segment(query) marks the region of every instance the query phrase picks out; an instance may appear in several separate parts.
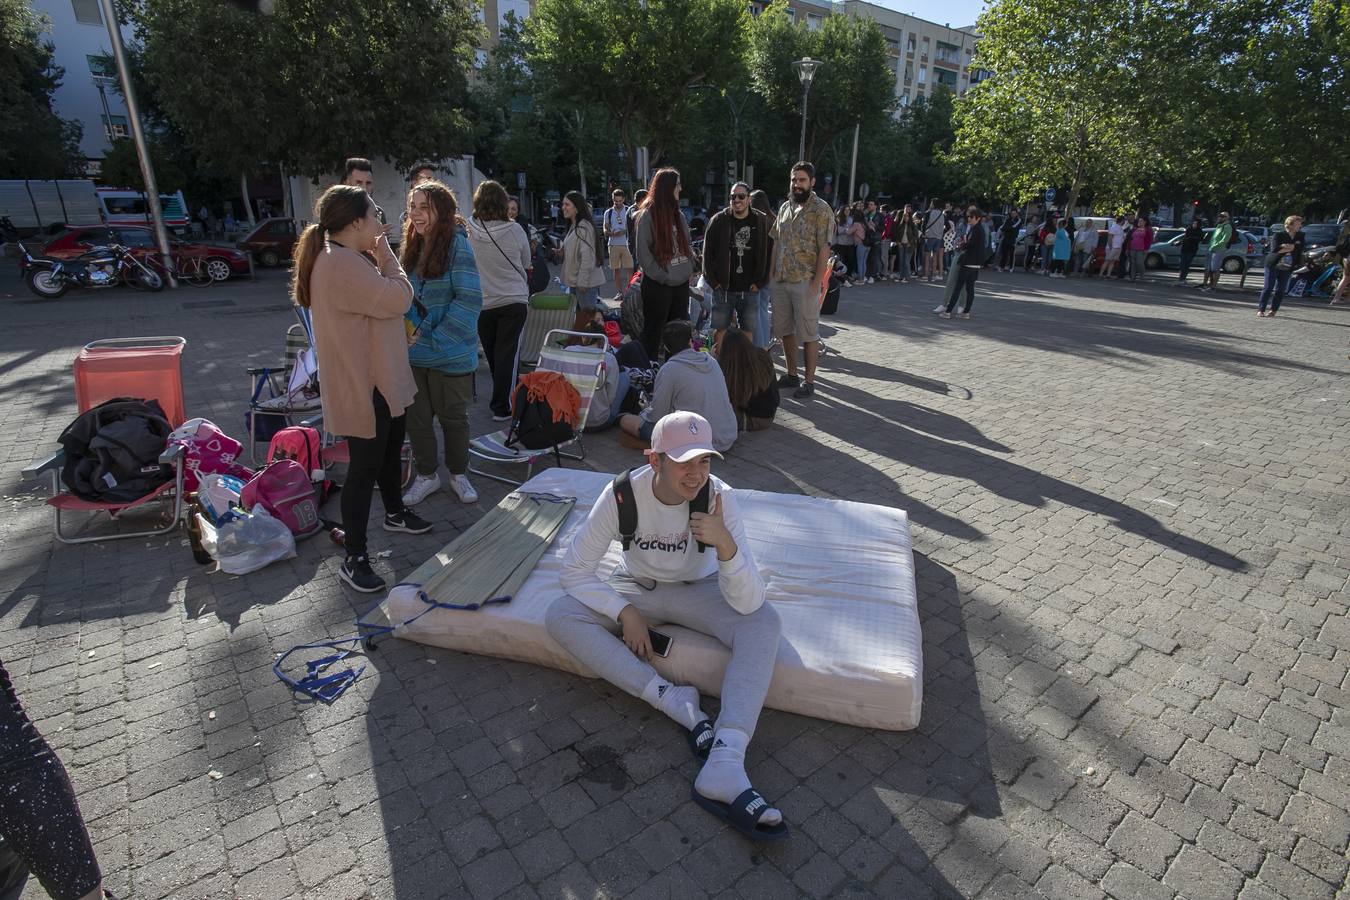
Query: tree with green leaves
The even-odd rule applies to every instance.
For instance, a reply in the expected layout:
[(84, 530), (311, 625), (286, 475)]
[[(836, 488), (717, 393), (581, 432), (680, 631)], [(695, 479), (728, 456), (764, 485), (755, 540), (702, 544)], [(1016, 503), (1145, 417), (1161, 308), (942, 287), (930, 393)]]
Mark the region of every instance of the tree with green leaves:
[(290, 171), (315, 176), (331, 173), (347, 155), (386, 157), (402, 167), (422, 159), (455, 156), (469, 145), (470, 133), (466, 115), (467, 75), (480, 34), (469, 0), (406, 0), (397, 4), (375, 4), (354, 0), (331, 0), (320, 5), (302, 0), (277, 0), (272, 15), (256, 15), (216, 0), (140, 0), (132, 15), (144, 48), (145, 72), (167, 117), (183, 132), (204, 162), (229, 171), (255, 171), (260, 161), (270, 161)]
[[(115, 142), (105, 155), (101, 165), (100, 180), (105, 184), (143, 191), (145, 188), (134, 141), (126, 138)], [(188, 176), (181, 158), (160, 140), (147, 137), (147, 143), (158, 189), (162, 193), (173, 193), (187, 186)]]
[(860, 123), (863, 130), (869, 132), (882, 125), (895, 106), (894, 90), (895, 73), (887, 63), (886, 39), (879, 25), (870, 19), (846, 15), (829, 15), (815, 32), (788, 19), (785, 1), (777, 0), (754, 19), (749, 31), (746, 61), (753, 87), (783, 124), (777, 139), (795, 148), (799, 140), (802, 88), (794, 62), (806, 56), (821, 61), (811, 85), (806, 138), (806, 159), (818, 162), (825, 147)]
[[(602, 107), (613, 120), (627, 158), (633, 160), (637, 146), (649, 146), (654, 164), (679, 137), (679, 125), (690, 107), (693, 89), (704, 84), (718, 91), (730, 85), (739, 71), (747, 16), (743, 0), (538, 0), (523, 32), (527, 58), (539, 86), (548, 91), (539, 102), (569, 107), (575, 115), (587, 105)], [(578, 127), (587, 127), (584, 114)]]
[(1163, 37), (1166, 4), (1152, 5), (1114, 0), (995, 0), (978, 19), (981, 37), (973, 64), (994, 74), (968, 90), (956, 108), (956, 139), (946, 160), (972, 171), (983, 170), (993, 183), (986, 186), (1005, 197), (1024, 202), (1049, 187), (1067, 187), (1066, 208), (1072, 209), (1083, 192), (1090, 189), (1099, 206), (1134, 202), (1148, 173), (1160, 166), (1161, 149), (1153, 126), (1156, 116), (1141, 99), (1140, 83), (1154, 79), (1177, 89), (1176, 79), (1149, 66), (1148, 42)]
[(82, 172), (84, 159), (79, 147), (82, 130), (78, 122), (61, 119), (52, 108), (52, 95), (60, 83), (65, 72), (53, 62), (53, 45), (42, 37), (50, 25), (35, 13), (27, 0), (0, 0), (0, 178), (25, 178), (46, 179), (77, 176)]

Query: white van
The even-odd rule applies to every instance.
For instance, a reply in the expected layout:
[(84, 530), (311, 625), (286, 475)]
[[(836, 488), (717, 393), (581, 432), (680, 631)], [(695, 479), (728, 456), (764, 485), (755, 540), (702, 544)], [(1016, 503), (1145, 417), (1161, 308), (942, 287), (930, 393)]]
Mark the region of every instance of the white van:
[[(102, 220), (109, 224), (152, 224), (152, 219), (146, 201), (146, 195), (142, 192), (122, 189), (101, 187), (96, 190)], [(184, 235), (188, 232), (189, 217), (186, 203), (181, 191), (171, 194), (159, 194), (159, 200), (166, 228), (176, 235)]]

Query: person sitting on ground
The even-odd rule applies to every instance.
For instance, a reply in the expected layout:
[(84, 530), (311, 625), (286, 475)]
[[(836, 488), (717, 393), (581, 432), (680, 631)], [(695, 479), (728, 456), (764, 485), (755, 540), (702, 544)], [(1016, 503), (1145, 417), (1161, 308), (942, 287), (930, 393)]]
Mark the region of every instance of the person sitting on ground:
[[(623, 412), (638, 412), (637, 391), (631, 387), (631, 376), (623, 368), (613, 347), (608, 339), (602, 314), (597, 310), (592, 321), (584, 328), (587, 333), (606, 337), (604, 358), (595, 392), (592, 398), (586, 426), (586, 431), (598, 431), (606, 429), (616, 423)], [(580, 351), (595, 347), (594, 340), (569, 346), (565, 349)]]
[(771, 425), (780, 401), (780, 397), (773, 360), (768, 351), (755, 347), (747, 332), (733, 330), (724, 335), (718, 355), (718, 362), (725, 380), (730, 401), (735, 412), (739, 431), (755, 431), (766, 429)]
[[(694, 801), (754, 840), (773, 840), (788, 836), (781, 814), (750, 786), (744, 762), (773, 673), (782, 625), (776, 611), (765, 600), (765, 585), (750, 551), (738, 503), (724, 482), (711, 476), (711, 459), (717, 455), (714, 429), (698, 414), (681, 410), (656, 422), (647, 464), (629, 475), (637, 526), (623, 553), (623, 573), (606, 582), (598, 571), (613, 542), (622, 538), (615, 484), (605, 487), (563, 560), (561, 583), (567, 594), (554, 601), (546, 613), (546, 628), (553, 639), (589, 670), (659, 710), (688, 730), (691, 750), (702, 759), (704, 747), (711, 748), (694, 783)], [(651, 666), (652, 644), (648, 625), (675, 624), (714, 637), (730, 648), (717, 723), (708, 721), (695, 686), (669, 683)], [(721, 596), (690, 585), (716, 576)], [(707, 497), (707, 513), (693, 512), (690, 504), (702, 495)]]
[(657, 371), (652, 399), (641, 415), (625, 414), (619, 418), (620, 429), (644, 442), (651, 441), (656, 424), (663, 417), (678, 410), (695, 412), (712, 423), (718, 439), (717, 451), (725, 451), (731, 448), (737, 438), (736, 415), (731, 405), (724, 378), (716, 360), (707, 353), (692, 348), (692, 329), (688, 321), (678, 320), (667, 323), (661, 335), (668, 359)]

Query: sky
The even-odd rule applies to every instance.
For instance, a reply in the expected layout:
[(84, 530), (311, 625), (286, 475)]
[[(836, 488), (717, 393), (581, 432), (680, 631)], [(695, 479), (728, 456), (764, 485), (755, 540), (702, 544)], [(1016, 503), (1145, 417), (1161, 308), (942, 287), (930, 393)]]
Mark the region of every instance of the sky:
[(941, 24), (949, 24), (955, 28), (963, 27), (974, 24), (985, 4), (982, 0), (869, 0), (877, 5), (900, 11)]

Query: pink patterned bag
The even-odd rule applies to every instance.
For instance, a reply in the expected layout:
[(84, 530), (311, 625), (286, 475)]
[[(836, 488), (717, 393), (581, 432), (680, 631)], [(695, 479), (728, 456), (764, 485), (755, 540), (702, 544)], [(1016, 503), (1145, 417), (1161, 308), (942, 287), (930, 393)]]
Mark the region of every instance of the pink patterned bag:
[(246, 482), (253, 477), (254, 472), (237, 461), (242, 450), (241, 443), (225, 434), (211, 421), (198, 417), (186, 421), (169, 435), (168, 445), (179, 444), (185, 447), (184, 488), (186, 492), (197, 491), (201, 477), (210, 474), (223, 474), (235, 476)]

